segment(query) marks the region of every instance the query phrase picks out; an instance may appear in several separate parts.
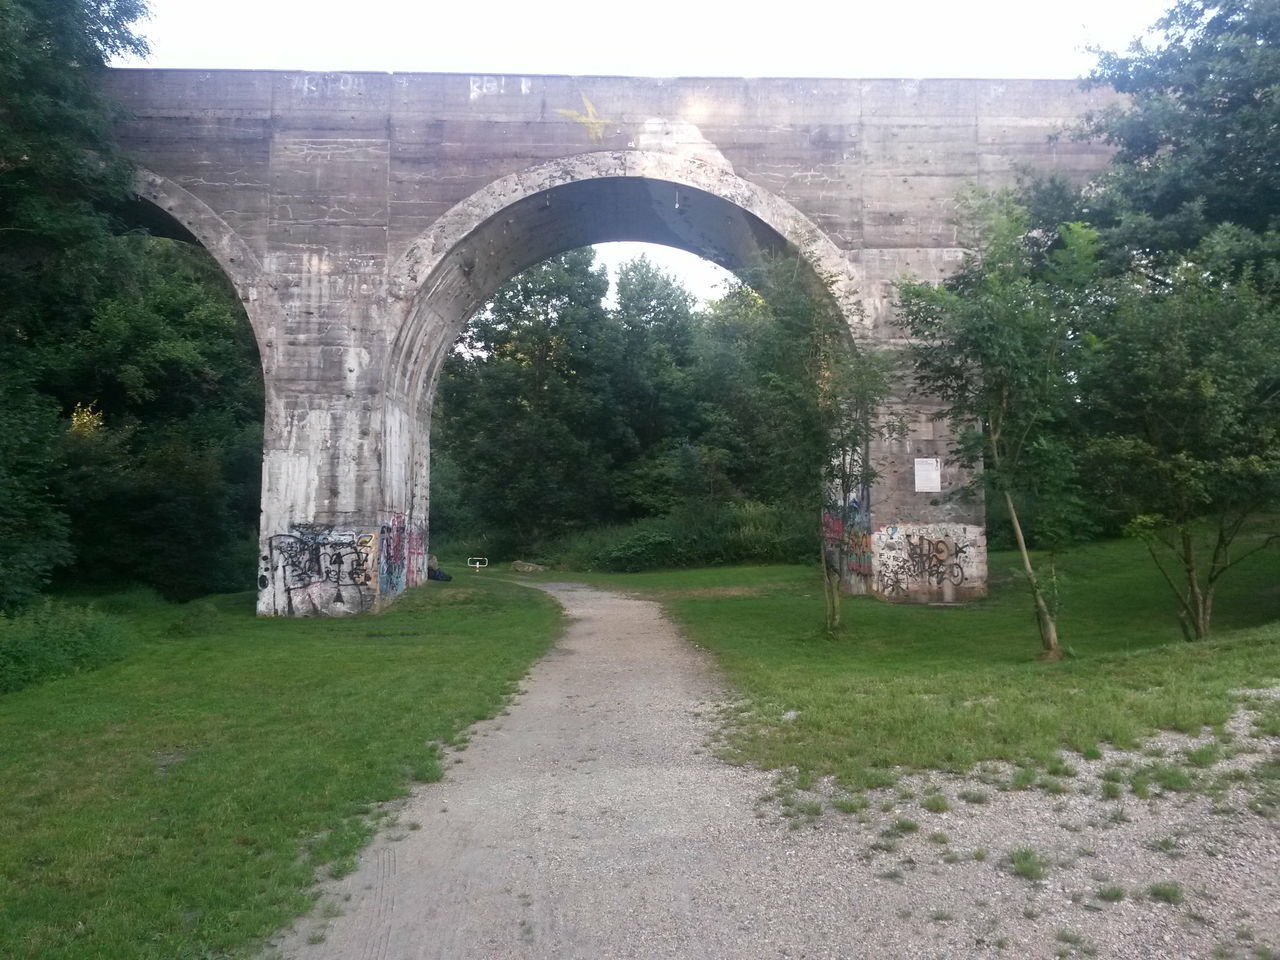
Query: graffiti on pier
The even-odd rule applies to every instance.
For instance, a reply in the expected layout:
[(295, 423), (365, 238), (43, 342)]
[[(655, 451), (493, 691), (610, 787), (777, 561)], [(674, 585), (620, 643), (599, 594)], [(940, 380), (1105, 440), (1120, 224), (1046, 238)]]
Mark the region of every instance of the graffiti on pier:
[(395, 514), (380, 529), (378, 539), (378, 581), (380, 593), (388, 596), (400, 593), (409, 587), (418, 585), (425, 575), (426, 557), (426, 537), (423, 528), (417, 524), (408, 523), (403, 514)]
[(328, 615), (366, 612), (372, 609), (376, 592), (373, 582), (376, 547), (376, 535), (336, 530), (331, 525), (301, 524), (292, 526), (290, 534), (278, 534), (268, 538), (267, 552), (261, 557), (259, 587), (264, 590), (272, 588), (277, 601), (277, 612), (292, 615)]
[(843, 576), (848, 573), (861, 576), (871, 576), (873, 569), (873, 552), (871, 535), (869, 529), (869, 515), (865, 506), (865, 499), (850, 498), (843, 506), (836, 502), (828, 505), (822, 517), (824, 545), (828, 563)]
[(873, 536), (875, 563), (875, 590), (888, 598), (906, 598), (910, 593), (960, 587), (985, 571), (985, 540), (980, 529), (961, 524), (891, 525), (879, 528)]

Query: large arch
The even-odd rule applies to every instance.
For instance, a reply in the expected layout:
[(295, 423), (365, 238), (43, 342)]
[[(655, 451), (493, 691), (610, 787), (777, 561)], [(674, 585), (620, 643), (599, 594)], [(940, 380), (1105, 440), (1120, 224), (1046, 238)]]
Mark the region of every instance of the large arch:
[(435, 385), (444, 360), (466, 322), (504, 282), (525, 268), (564, 251), (591, 244), (620, 240), (653, 242), (681, 248), (738, 272), (759, 264), (766, 253), (795, 253), (809, 268), (813, 285), (831, 299), (856, 336), (869, 334), (859, 298), (858, 281), (850, 259), (802, 213), (781, 198), (735, 175), (727, 165), (664, 153), (629, 151), (585, 154), (538, 166), (499, 179), (452, 207), (427, 233), (413, 241), (390, 270), (390, 295), (402, 306), (388, 345), (383, 450), (384, 503), (425, 543), (429, 496), (430, 418)]
[(755, 266), (766, 251), (798, 254), (853, 327), (863, 324), (858, 279), (850, 259), (807, 217), (784, 199), (735, 174), (727, 163), (669, 153), (633, 150), (587, 153), (541, 164), (494, 181), (442, 214), (429, 231), (412, 242), (389, 270), (389, 295), (402, 304), (401, 320), (391, 339), (388, 386), (397, 397), (418, 398), (441, 359), (440, 346), (449, 347), (468, 318), (511, 276), (556, 254), (582, 246), (618, 240), (646, 241), (678, 247), (735, 271)]

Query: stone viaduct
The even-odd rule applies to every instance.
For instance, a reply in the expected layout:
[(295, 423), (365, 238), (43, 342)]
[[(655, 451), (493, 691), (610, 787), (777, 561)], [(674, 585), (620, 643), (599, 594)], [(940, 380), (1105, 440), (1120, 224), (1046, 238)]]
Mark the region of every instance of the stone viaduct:
[[(1107, 163), (1106, 149), (1049, 136), (1115, 94), (1081, 92), (1072, 81), (711, 79), (119, 69), (109, 72), (106, 89), (128, 112), (117, 132), (143, 169), (139, 194), (187, 230), (217, 259), (238, 290), (261, 352), (266, 398), (258, 610), (264, 614), (337, 614), (376, 610), (426, 575), (430, 406), (441, 363), (471, 314), (513, 273), (570, 248), (617, 239), (677, 246), (735, 270), (749, 267), (768, 251), (797, 252), (813, 269), (861, 339), (892, 344), (891, 281), (903, 274), (939, 280), (960, 261), (952, 201), (964, 184), (1005, 185), (1024, 167), (1085, 178)], [(981, 596), (987, 581), (982, 507), (949, 496), (966, 479), (945, 462), (947, 438), (923, 410), (912, 411), (910, 435), (873, 450), (883, 476), (867, 498), (827, 517), (825, 536), (846, 547), (850, 582), (892, 600), (951, 600)]]

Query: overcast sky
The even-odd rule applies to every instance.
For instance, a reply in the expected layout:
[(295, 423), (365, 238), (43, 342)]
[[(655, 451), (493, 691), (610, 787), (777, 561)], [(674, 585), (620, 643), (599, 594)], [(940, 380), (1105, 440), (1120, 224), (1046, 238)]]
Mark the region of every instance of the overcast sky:
[[(1094, 61), (1087, 48), (1123, 49), (1160, 17), (1172, 0), (896, 0), (810, 0), (806, 3), (716, 3), (705, 0), (646, 0), (640, 3), (576, 0), (533, 3), (497, 0), (445, 3), (422, 0), (150, 0), (152, 18), (141, 27), (153, 50), (146, 62), (121, 61), (121, 65), (215, 69), (238, 68), (325, 71), (415, 71), (490, 74), (588, 74), (660, 76), (989, 77), (1074, 78), (1087, 72)], [(701, 297), (724, 272), (681, 252), (658, 248), (654, 257), (680, 272)], [(636, 251), (641, 245), (617, 244), (606, 253), (611, 262)]]

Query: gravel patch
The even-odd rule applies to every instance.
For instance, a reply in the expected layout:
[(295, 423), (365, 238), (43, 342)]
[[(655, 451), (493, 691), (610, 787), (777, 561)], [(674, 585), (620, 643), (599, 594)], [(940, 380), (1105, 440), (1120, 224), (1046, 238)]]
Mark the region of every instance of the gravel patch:
[[(727, 695), (708, 656), (682, 640), (655, 603), (568, 584), (544, 584), (571, 615), (565, 638), (533, 671), (507, 715), (479, 725), (442, 783), (420, 787), (396, 812), (398, 820), (365, 850), (353, 875), (325, 884), (316, 911), (269, 947), (266, 957), (375, 960), (434, 958), (660, 958), (1267, 957), (1280, 950), (1280, 830), (1254, 771), (1280, 758), (1278, 738), (1256, 737), (1247, 709), (1228, 725), (1229, 740), (1162, 734), (1134, 753), (1106, 750), (1098, 760), (1069, 757), (1071, 772), (1025, 790), (1011, 789), (1015, 768), (987, 764), (967, 775), (903, 775), (894, 787), (846, 796), (829, 783), (797, 791), (790, 778), (727, 765), (714, 757), (715, 719)], [(1106, 786), (1147, 766), (1176, 764), (1194, 783), (1124, 782), (1119, 797), (1105, 797)]]

